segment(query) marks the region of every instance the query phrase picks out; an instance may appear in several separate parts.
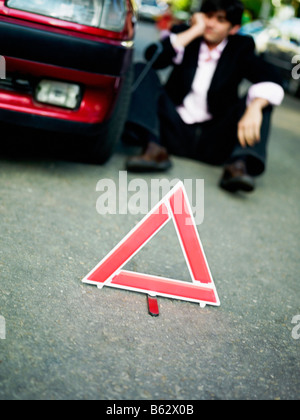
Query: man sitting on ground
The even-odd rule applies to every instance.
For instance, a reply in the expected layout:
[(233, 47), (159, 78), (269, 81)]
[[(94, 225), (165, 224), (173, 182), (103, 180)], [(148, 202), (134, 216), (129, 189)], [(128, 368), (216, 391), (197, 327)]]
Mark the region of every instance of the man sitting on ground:
[[(172, 33), (159, 44), (151, 45), (146, 52), (147, 61), (155, 60), (152, 67), (133, 94), (130, 111), (124, 134), (124, 139), (137, 139), (144, 143), (144, 150), (141, 156), (130, 158), (127, 163), (127, 171), (143, 172), (168, 170), (172, 165), (169, 154), (190, 158), (214, 165), (226, 165), (220, 184), (222, 188), (232, 192), (241, 190), (247, 192), (253, 191), (255, 187), (255, 177), (262, 174), (266, 168), (267, 147), (273, 106), (281, 104), (284, 96), (280, 78), (274, 69), (255, 54), (255, 44), (251, 37), (238, 35), (241, 23), (244, 7), (240, 0), (205, 0), (201, 10), (192, 17), (191, 26), (182, 25), (173, 28)], [(164, 88), (155, 71), (173, 66), (173, 70)], [(244, 78), (252, 83), (246, 98), (240, 99), (238, 95), (239, 88)], [(137, 64), (136, 69), (136, 79), (145, 70), (145, 64)]]

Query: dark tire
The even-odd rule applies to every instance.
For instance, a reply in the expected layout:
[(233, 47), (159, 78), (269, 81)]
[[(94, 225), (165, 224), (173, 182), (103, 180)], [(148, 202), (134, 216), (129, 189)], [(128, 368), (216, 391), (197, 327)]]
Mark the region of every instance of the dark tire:
[(131, 65), (123, 80), (123, 85), (112, 116), (109, 121), (104, 124), (102, 133), (93, 138), (89, 155), (91, 163), (104, 164), (111, 158), (122, 135), (124, 127), (127, 118), (130, 102), (134, 71)]

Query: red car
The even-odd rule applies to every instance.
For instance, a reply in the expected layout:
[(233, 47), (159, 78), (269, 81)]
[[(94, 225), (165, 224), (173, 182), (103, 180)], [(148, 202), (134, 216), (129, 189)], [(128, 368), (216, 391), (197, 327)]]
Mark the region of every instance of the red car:
[(85, 147), (98, 163), (104, 163), (112, 154), (116, 143), (120, 137), (127, 114), (131, 91), (135, 12), (134, 0), (0, 0), (0, 55), (4, 57), (6, 62), (6, 78), (0, 81), (0, 122), (12, 123), (17, 125), (62, 133), (71, 133), (84, 139)]

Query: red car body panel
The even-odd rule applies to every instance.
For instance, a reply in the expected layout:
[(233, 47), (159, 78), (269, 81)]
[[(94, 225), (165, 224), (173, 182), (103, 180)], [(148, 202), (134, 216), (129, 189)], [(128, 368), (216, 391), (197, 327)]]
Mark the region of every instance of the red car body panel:
[[(128, 0), (128, 10), (124, 24), (124, 29), (120, 32), (113, 32), (22, 11), (11, 9), (5, 6), (5, 1), (0, 0), (0, 37), (1, 31), (9, 37), (9, 43), (4, 42), (0, 48), (0, 54), (6, 58), (6, 74), (14, 77), (13, 86), (16, 78), (32, 82), (30, 91), (14, 90), (11, 85), (0, 84), (0, 119), (4, 120), (7, 114), (1, 119), (1, 111), (10, 111), (22, 115), (21, 121), (26, 123), (26, 116), (33, 116), (92, 125), (98, 125), (109, 119), (114, 109), (122, 84), (123, 78), (131, 64), (133, 51), (130, 41), (134, 38), (133, 7)], [(79, 108), (71, 110), (38, 102), (34, 96), (34, 90), (37, 83), (42, 79), (53, 80), (77, 84), (84, 88)], [(80, 58), (86, 52), (86, 57)], [(106, 55), (102, 58), (102, 52)], [(35, 125), (30, 123), (23, 125)]]

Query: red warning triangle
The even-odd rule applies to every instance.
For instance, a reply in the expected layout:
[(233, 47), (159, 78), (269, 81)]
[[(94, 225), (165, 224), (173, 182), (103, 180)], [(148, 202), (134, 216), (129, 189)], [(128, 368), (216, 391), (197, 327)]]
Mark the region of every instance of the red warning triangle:
[[(199, 303), (203, 307), (207, 304), (219, 307), (220, 302), (201, 242), (186, 192), (183, 183), (179, 182), (170, 192), (117, 246), (83, 279), (84, 283), (96, 285), (100, 288), (106, 286), (143, 293), (153, 296), (160, 296)], [(122, 269), (167, 223), (173, 220), (175, 227), (192, 279), (192, 283), (171, 279), (126, 271)]]

